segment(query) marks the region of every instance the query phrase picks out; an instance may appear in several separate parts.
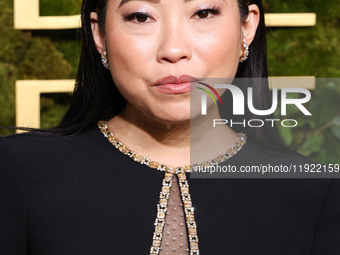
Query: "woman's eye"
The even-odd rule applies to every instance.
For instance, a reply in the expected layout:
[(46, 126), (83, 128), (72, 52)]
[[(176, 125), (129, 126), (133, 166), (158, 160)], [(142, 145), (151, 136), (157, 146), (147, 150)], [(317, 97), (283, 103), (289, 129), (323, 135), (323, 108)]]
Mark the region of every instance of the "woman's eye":
[[(147, 23), (151, 17), (146, 13), (141, 12), (138, 12), (127, 15), (125, 15), (124, 18), (125, 21), (132, 21), (136, 23)], [(206, 19), (211, 17), (212, 16), (220, 14), (220, 9), (215, 7), (213, 8), (202, 9), (195, 12), (194, 16), (196, 16), (200, 19)]]
[(133, 21), (137, 23), (146, 23), (150, 17), (145, 13), (132, 13), (132, 14), (124, 16), (124, 20), (129, 21)]
[(211, 8), (213, 9), (203, 9), (196, 12), (195, 15), (200, 19), (206, 19), (210, 17), (209, 14), (216, 15), (220, 14), (220, 10), (215, 8)]

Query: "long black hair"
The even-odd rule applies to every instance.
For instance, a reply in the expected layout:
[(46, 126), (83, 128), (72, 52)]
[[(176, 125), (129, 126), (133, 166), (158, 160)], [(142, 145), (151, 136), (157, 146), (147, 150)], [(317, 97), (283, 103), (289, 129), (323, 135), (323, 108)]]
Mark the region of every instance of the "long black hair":
[[(127, 103), (116, 87), (109, 71), (105, 69), (101, 62), (100, 55), (96, 48), (92, 33), (90, 15), (91, 12), (97, 12), (99, 26), (102, 34), (105, 34), (105, 24), (107, 0), (82, 0), (81, 18), (82, 24), (81, 31), (83, 43), (76, 80), (76, 84), (70, 106), (63, 118), (59, 126), (53, 129), (53, 131), (61, 134), (68, 135), (76, 134), (93, 127), (100, 120), (108, 120), (120, 113)], [(238, 0), (241, 22), (245, 20), (249, 12), (248, 7), (251, 4), (255, 4), (259, 7), (260, 13), (260, 20), (255, 37), (250, 47), (249, 59), (242, 63), (240, 63), (237, 71), (236, 78), (268, 78), (267, 59), (267, 51), (265, 29), (263, 6), (261, 0)], [(283, 151), (289, 152), (289, 149), (284, 145), (276, 128), (269, 127), (255, 128), (239, 128), (250, 136), (259, 144), (268, 148), (274, 148)], [(258, 109), (268, 109), (270, 104), (270, 93), (267, 82), (258, 82), (254, 81), (252, 84), (254, 97), (254, 106)], [(245, 95), (249, 84), (237, 84), (243, 90)], [(251, 113), (246, 112), (244, 119), (251, 119), (254, 117)]]

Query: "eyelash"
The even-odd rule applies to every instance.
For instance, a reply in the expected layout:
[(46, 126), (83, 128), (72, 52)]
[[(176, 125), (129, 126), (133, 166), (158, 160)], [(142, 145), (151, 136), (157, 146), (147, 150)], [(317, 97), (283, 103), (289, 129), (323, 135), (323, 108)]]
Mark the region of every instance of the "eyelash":
[(213, 6), (211, 7), (200, 9), (199, 8), (196, 10), (194, 15), (196, 15), (201, 12), (202, 14), (202, 12), (206, 12), (207, 11), (215, 16), (220, 14), (221, 12), (221, 8), (216, 6)]
[[(212, 14), (215, 16), (220, 14), (221, 12), (221, 8), (214, 6), (207, 8), (199, 9), (195, 11), (194, 15), (196, 15), (203, 12), (207, 12)], [(133, 21), (134, 19), (138, 17), (146, 18), (151, 18), (147, 13), (143, 12), (135, 12), (135, 13), (124, 15), (123, 18), (126, 21)], [(135, 22), (141, 24), (146, 22)], [(201, 18), (204, 19), (208, 19), (206, 18)]]

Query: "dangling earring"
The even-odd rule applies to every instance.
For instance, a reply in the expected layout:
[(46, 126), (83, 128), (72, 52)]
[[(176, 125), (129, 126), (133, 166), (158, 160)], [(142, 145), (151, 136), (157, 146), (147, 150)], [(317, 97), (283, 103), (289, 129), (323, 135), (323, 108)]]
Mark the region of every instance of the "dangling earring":
[(104, 50), (101, 56), (101, 60), (103, 65), (106, 69), (109, 69), (109, 65), (107, 57), (107, 52)]
[(249, 46), (244, 42), (242, 42), (243, 46), (243, 54), (240, 58), (239, 62), (241, 62), (241, 63), (248, 59), (249, 53)]

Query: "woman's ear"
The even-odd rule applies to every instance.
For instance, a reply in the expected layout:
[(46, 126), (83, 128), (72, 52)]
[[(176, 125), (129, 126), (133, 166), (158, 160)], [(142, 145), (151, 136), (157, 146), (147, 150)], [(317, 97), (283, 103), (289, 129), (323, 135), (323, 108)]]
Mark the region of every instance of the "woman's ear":
[(103, 54), (104, 48), (105, 50), (105, 45), (104, 40), (105, 42), (104, 36), (101, 34), (98, 22), (98, 15), (96, 12), (92, 12), (90, 13), (91, 23), (91, 27), (94, 41), (97, 49), (100, 54)]
[(243, 37), (242, 41), (243, 41), (249, 46), (252, 42), (256, 34), (257, 28), (259, 24), (260, 18), (260, 11), (257, 5), (256, 4), (252, 4), (248, 6), (249, 13), (245, 21), (242, 24), (242, 33)]

